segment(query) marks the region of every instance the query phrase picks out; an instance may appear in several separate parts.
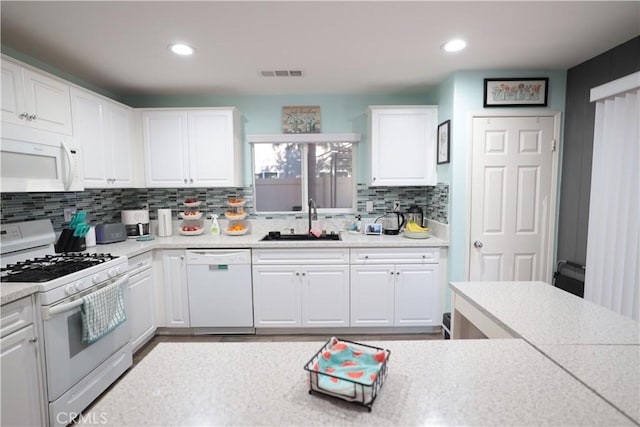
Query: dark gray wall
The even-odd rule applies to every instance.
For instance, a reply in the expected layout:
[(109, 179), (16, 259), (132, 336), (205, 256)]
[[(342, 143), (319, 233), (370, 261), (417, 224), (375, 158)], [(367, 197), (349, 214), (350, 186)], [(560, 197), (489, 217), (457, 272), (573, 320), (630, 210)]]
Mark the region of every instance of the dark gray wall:
[(589, 208), (595, 105), (589, 102), (590, 89), (597, 86), (640, 70), (640, 35), (567, 71), (565, 122), (559, 219), (558, 228), (558, 247), (557, 254), (558, 260), (574, 261), (584, 265), (586, 261), (587, 231)]

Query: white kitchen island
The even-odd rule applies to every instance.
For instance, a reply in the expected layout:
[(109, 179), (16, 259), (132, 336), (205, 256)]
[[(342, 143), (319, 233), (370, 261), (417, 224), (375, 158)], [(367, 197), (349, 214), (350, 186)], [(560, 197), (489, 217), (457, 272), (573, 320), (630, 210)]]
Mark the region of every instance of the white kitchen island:
[(150, 425), (157, 426), (200, 425), (273, 426), (339, 425), (394, 426), (429, 425), (635, 425), (632, 421), (613, 406), (521, 339), (507, 340), (413, 341), (374, 341), (367, 344), (390, 349), (389, 373), (370, 413), (362, 407), (322, 396), (308, 394), (308, 374), (302, 367), (325, 342), (191, 343), (160, 343), (84, 415), (79, 424), (90, 425), (100, 419), (102, 425)]
[(551, 344), (592, 344), (596, 345), (609, 344), (640, 345), (640, 327), (639, 323), (596, 304), (573, 295), (543, 282), (451, 282), (450, 286), (453, 292), (453, 338), (464, 338), (465, 322), (470, 322), (490, 338), (502, 338), (513, 337), (522, 338), (534, 345)]
[(543, 282), (454, 282), (449, 284), (453, 291), (452, 334), (454, 339), (469, 338), (518, 338), (523, 339), (587, 387), (618, 408), (636, 423), (640, 425), (640, 324), (603, 307), (568, 293)]

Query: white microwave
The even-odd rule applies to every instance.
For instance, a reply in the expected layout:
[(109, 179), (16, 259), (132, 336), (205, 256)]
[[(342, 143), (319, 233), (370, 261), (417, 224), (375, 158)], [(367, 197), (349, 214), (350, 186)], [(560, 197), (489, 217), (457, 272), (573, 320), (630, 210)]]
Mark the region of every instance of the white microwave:
[(63, 191), (80, 191), (84, 189), (83, 184), (79, 148), (76, 140), (71, 137), (11, 124), (3, 123), (1, 133), (0, 158), (0, 186), (2, 192), (40, 192)]

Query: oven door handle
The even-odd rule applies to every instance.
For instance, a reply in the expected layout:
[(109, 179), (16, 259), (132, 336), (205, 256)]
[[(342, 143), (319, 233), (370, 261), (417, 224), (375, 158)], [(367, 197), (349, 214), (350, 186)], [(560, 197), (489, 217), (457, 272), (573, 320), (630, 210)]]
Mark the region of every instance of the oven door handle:
[[(84, 295), (83, 297), (75, 299), (67, 303), (59, 303), (55, 305), (51, 306), (46, 306), (42, 308), (42, 316), (43, 320), (48, 320), (52, 317), (61, 313), (69, 311), (77, 307), (82, 305), (84, 302)], [(118, 287), (127, 282), (130, 276), (126, 275), (120, 279), (113, 283), (102, 288), (107, 288)]]
[(50, 307), (44, 307), (42, 315), (43, 315), (43, 319), (47, 320), (54, 316), (64, 312), (72, 310), (72, 309), (82, 305), (84, 302), (84, 298), (80, 298), (71, 302), (57, 305)]

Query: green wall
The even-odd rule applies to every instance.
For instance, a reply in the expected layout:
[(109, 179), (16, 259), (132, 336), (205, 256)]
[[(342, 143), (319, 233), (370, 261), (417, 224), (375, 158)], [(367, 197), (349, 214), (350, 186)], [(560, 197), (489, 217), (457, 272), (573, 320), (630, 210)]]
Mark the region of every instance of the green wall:
[[(566, 80), (566, 70), (530, 70), (506, 71), (458, 71), (440, 86), (440, 94), (452, 95), (451, 162), (448, 170), (439, 171), (439, 179), (450, 184), (449, 202), (450, 234), (448, 277), (450, 281), (463, 281), (468, 279), (465, 275), (467, 246), (466, 237), (468, 226), (467, 212), (468, 208), (469, 159), (471, 152), (471, 114), (483, 111), (483, 78), (534, 77), (549, 77), (549, 92), (548, 107), (537, 107), (542, 111), (551, 110), (561, 112), (561, 123), (564, 119)], [(450, 293), (447, 286), (446, 304), (450, 305)], [(513, 108), (514, 115), (518, 112), (518, 108)], [(561, 130), (564, 124), (560, 123)]]

